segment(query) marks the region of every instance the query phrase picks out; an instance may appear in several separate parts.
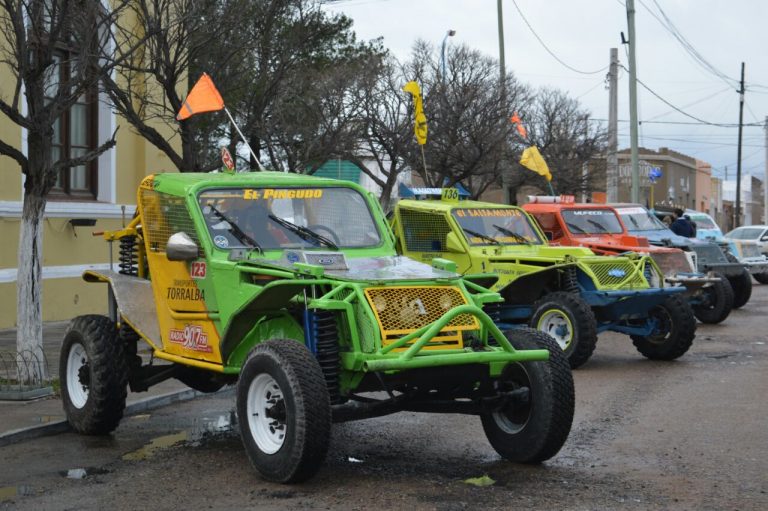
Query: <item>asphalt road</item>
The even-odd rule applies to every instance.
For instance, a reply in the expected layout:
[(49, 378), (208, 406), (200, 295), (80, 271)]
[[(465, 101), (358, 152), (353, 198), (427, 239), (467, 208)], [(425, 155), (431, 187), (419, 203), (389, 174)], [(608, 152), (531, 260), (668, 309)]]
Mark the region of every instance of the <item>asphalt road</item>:
[[(519, 466), (502, 461), (488, 444), (476, 417), (406, 413), (334, 426), (333, 441), (326, 465), (314, 479), (302, 485), (285, 486), (262, 482), (251, 468), (237, 433), (231, 426), (234, 396), (230, 391), (125, 419), (114, 435), (102, 439), (63, 434), (0, 448), (0, 509), (314, 509), (625, 509), (768, 510), (768, 287), (756, 285), (751, 302), (717, 326), (700, 325), (692, 349), (677, 362), (663, 363), (644, 360), (624, 336), (602, 335), (593, 359), (574, 373), (576, 385), (576, 414), (571, 435), (558, 456), (540, 466)], [(479, 488), (463, 481), (487, 474), (495, 483)], [(84, 478), (67, 478), (68, 470), (85, 468)]]

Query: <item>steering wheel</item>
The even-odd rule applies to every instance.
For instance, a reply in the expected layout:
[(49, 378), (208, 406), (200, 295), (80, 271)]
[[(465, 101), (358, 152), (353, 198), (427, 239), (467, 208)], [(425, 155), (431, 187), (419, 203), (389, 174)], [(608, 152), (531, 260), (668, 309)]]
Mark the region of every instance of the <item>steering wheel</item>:
[(307, 228), (323, 236), (328, 238), (336, 244), (337, 246), (340, 245), (340, 241), (337, 235), (333, 230), (326, 226), (321, 224), (314, 224), (306, 226)]

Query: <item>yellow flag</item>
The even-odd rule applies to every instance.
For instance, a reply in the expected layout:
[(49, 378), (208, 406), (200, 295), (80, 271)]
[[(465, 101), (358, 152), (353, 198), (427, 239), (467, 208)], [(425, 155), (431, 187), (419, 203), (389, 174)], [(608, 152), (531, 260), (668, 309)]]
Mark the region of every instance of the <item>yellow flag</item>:
[(414, 132), (419, 145), (425, 145), (427, 138), (427, 120), (423, 110), (422, 99), (418, 83), (414, 81), (411, 81), (403, 86), (402, 90), (409, 93), (413, 96), (415, 121), (414, 128)]
[(520, 161), (520, 164), (546, 178), (548, 182), (552, 180), (552, 176), (546, 162), (545, 161), (536, 146), (530, 146), (523, 151)]

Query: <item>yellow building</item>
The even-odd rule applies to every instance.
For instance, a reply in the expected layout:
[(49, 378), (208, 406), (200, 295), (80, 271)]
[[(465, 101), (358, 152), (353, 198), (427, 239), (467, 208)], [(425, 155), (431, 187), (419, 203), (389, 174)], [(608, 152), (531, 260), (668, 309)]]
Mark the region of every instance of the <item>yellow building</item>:
[[(98, 100), (77, 104), (67, 113), (54, 141), (54, 152), (76, 155), (90, 147), (97, 147), (109, 138), (117, 126), (116, 146), (88, 165), (65, 171), (59, 178), (57, 185), (48, 198), (43, 228), (42, 287), (43, 320), (67, 320), (77, 315), (91, 313), (107, 313), (106, 287), (86, 284), (80, 277), (85, 268), (107, 268), (109, 264), (109, 246), (101, 237), (92, 235), (93, 231), (116, 229), (131, 219), (135, 209), (137, 186), (144, 176), (151, 173), (175, 171), (175, 167), (163, 153), (132, 131), (129, 125), (110, 110), (106, 96)], [(22, 175), (15, 161), (0, 155), (0, 287), (0, 328), (13, 327), (16, 320), (16, 282), (18, 259), (18, 245), (23, 196)], [(26, 153), (26, 131), (0, 114), (0, 139)], [(0, 79), (0, 93), (8, 98), (8, 82)], [(118, 246), (113, 246), (112, 251), (115, 263)]]

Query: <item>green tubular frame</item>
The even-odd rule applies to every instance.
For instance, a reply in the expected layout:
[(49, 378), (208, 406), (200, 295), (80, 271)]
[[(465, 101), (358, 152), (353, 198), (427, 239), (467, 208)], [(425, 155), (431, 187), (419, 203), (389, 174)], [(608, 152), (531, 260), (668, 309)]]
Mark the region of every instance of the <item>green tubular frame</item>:
[[(359, 309), (373, 325), (379, 326), (364, 294), (365, 288), (378, 283), (344, 282), (323, 277), (315, 278), (305, 274), (297, 275), (287, 271), (258, 268), (240, 268), (244, 272), (280, 277), (314, 286), (331, 286), (328, 291), (320, 297), (307, 299), (307, 307), (313, 309), (343, 311), (345, 320), (348, 324), (350, 351), (342, 351), (340, 355), (342, 370), (356, 372), (395, 371), (438, 366), (476, 364), (490, 364), (492, 374), (498, 374), (508, 362), (541, 361), (549, 360), (549, 353), (546, 349), (534, 350), (515, 350), (504, 334), (481, 308), (484, 303), (503, 301), (499, 295), (471, 282), (461, 281), (449, 283), (458, 286), (471, 303), (452, 308), (434, 322), (406, 335), (390, 344), (383, 346), (378, 328), (375, 328), (374, 351), (370, 353), (363, 352), (354, 304), (356, 300), (365, 305)], [(457, 316), (463, 314), (473, 315), (480, 322), (480, 337), (484, 344), (482, 352), (471, 349), (422, 350), (433, 339)], [(493, 337), (500, 347), (486, 345), (489, 337)], [(419, 281), (403, 283), (404, 287), (422, 285)], [(405, 351), (396, 353), (392, 351), (404, 347), (415, 340)], [(296, 300), (303, 303), (303, 297), (299, 295)], [(469, 287), (474, 293), (468, 292)]]
[[(352, 302), (356, 299), (368, 304), (362, 292), (366, 286), (349, 283), (336, 283), (335, 287), (321, 297), (310, 300), (308, 306), (313, 309), (330, 310), (343, 310), (349, 323), (352, 351), (340, 353), (343, 370), (368, 372), (401, 370), (450, 365), (479, 364), (505, 364), (509, 362), (534, 361), (548, 361), (549, 353), (546, 349), (536, 350), (515, 350), (501, 331), (478, 305), (467, 304), (451, 309), (436, 321), (404, 336), (393, 343), (383, 346), (378, 335), (374, 343), (377, 350), (373, 353), (364, 353), (361, 348), (361, 344)], [(484, 351), (474, 351), (469, 348), (433, 351), (423, 349), (435, 336), (457, 316), (463, 314), (468, 314), (476, 317), (481, 326), (481, 334), (484, 341), (491, 335), (501, 347), (486, 346)], [(495, 293), (484, 293), (479, 295), (470, 295), (475, 302), (499, 301), (500, 297)], [(378, 323), (369, 308), (365, 307), (364, 312), (374, 326)], [(403, 352), (395, 354), (393, 350), (404, 347), (415, 339), (419, 339)], [(339, 299), (338, 295), (347, 290), (352, 292), (343, 299)], [(466, 283), (480, 291), (485, 289), (470, 283)], [(328, 284), (328, 280), (318, 280), (317, 283)]]

